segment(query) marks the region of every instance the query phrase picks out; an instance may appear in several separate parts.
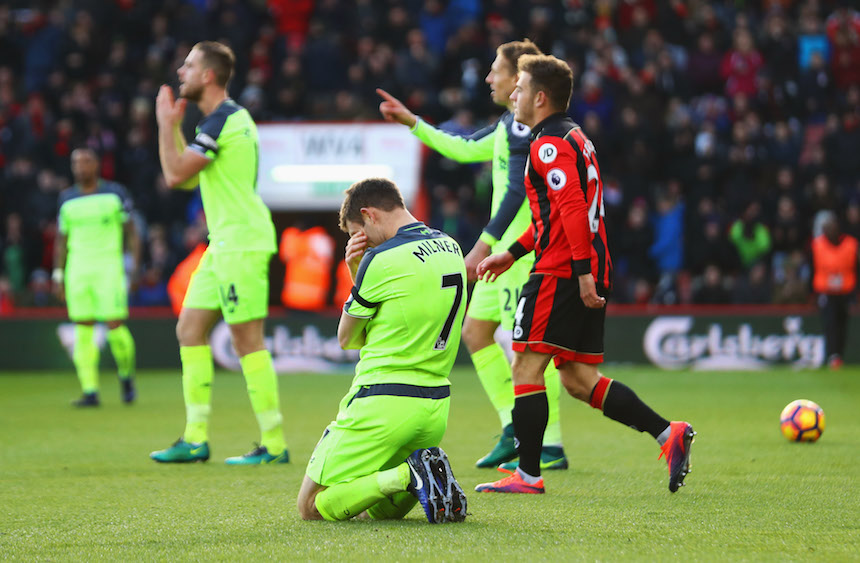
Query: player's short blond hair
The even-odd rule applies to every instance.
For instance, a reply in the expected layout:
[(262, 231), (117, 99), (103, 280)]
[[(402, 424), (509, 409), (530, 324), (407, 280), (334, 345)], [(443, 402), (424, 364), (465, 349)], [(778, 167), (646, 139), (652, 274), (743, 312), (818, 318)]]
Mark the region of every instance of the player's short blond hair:
[(513, 75), (517, 72), (519, 58), (524, 55), (529, 54), (533, 54), (538, 55), (542, 54), (537, 45), (527, 38), (520, 41), (513, 41), (502, 44), (497, 49), (497, 54), (503, 57), (510, 65)]
[(235, 55), (230, 47), (221, 43), (213, 41), (202, 41), (194, 45), (193, 49), (201, 53), (202, 62), (202, 66), (212, 70), (214, 74), (216, 83), (222, 87), (226, 87), (233, 75), (235, 64)]

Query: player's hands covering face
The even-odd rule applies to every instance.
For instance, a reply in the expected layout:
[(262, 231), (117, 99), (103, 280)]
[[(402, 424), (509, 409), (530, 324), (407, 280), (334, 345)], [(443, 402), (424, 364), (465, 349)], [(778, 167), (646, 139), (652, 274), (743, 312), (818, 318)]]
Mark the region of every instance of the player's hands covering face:
[(354, 282), (357, 273), (358, 267), (368, 245), (368, 238), (364, 231), (359, 230), (352, 234), (347, 243), (345, 251), (345, 261), (349, 269), (351, 276)]

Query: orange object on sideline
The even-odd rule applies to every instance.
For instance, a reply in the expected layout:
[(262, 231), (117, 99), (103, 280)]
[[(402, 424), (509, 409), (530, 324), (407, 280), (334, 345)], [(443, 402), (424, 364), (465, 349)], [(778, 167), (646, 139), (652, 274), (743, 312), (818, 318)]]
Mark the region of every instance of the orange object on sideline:
[(208, 244), (200, 242), (183, 261), (178, 264), (168, 281), (167, 286), (167, 291), (173, 312), (178, 316), (181, 310), (183, 301), (192, 275), (197, 268), (202, 257), (207, 248)]
[(334, 306), (342, 307), (350, 296), (353, 285), (353, 281), (346, 262), (342, 260), (339, 265), (336, 272), (336, 288), (333, 300)]
[(852, 292), (856, 285), (856, 272), (858, 257), (858, 240), (851, 236), (842, 234), (838, 244), (834, 244), (824, 235), (820, 235), (812, 241), (812, 250), (814, 266), (813, 288), (815, 292), (833, 295), (844, 295)]
[(294, 227), (286, 228), (282, 235), (279, 248), (279, 256), (286, 265), (286, 272), (281, 297), (282, 303), (289, 308), (305, 310), (319, 310), (325, 307), (331, 283), (330, 274), (333, 263), (335, 242), (323, 227), (316, 226), (304, 231)]

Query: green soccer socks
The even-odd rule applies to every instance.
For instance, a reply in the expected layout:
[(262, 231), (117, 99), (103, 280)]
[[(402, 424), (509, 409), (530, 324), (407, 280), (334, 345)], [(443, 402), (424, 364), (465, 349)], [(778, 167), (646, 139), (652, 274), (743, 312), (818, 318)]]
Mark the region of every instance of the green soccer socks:
[(203, 443), (208, 442), (208, 421), (211, 410), (211, 388), (214, 372), (211, 350), (209, 346), (185, 346), (180, 348), (180, 356), (182, 364), (182, 376), (183, 392), (186, 409), (186, 427), (183, 437), (185, 442), (194, 443)]
[(286, 449), (282, 425), (282, 416), (280, 412), (277, 379), (270, 353), (266, 350), (261, 350), (246, 355), (240, 359), (241, 366), (246, 382), (249, 397), (261, 431), (261, 446), (264, 446), (271, 455), (277, 456)]
[(94, 338), (94, 325), (75, 324), (75, 342), (73, 354), (73, 361), (82, 390), (84, 394), (98, 393), (98, 374), (99, 350)]
[(497, 342), (474, 352), (471, 357), (480, 381), (499, 417), (503, 428), (511, 423), (511, 413), (514, 403), (514, 399), (510, 364), (503, 349)]
[(108, 331), (107, 338), (111, 351), (116, 363), (119, 376), (122, 379), (127, 379), (133, 375), (135, 370), (136, 349), (134, 340), (127, 326), (123, 324), (116, 328)]
[[(370, 508), (390, 496), (397, 498), (396, 494), (405, 491), (410, 482), (410, 472), (407, 464), (403, 463), (393, 468), (361, 477), (347, 483), (343, 483), (332, 486), (320, 492), (315, 499), (316, 508), (325, 520), (332, 521), (349, 519)], [(378, 510), (373, 517), (398, 517), (394, 514), (383, 516), (382, 510)], [(403, 503), (400, 511), (407, 506), (411, 509), (414, 503)]]
[(403, 491), (394, 494), (381, 500), (366, 510), (369, 517), (374, 520), (380, 520), (401, 519), (405, 517), (418, 502), (418, 500), (414, 495), (407, 491)]
[(555, 366), (552, 360), (545, 370), (545, 383), (548, 405), (549, 409), (547, 426), (544, 435), (543, 446), (551, 446), (562, 447), (562, 436), (560, 420), (560, 403), (561, 389), (560, 376), (558, 370)]
[[(264, 350), (245, 355), (240, 360), (252, 406), (260, 426), (262, 438), (261, 443), (272, 455), (279, 456), (285, 449), (277, 388), (277, 381), (269, 352)], [(209, 346), (179, 347), (182, 366), (183, 393), (186, 407), (186, 427), (183, 437), (186, 442), (201, 443), (208, 442), (208, 421), (211, 410), (211, 388), (214, 372), (211, 350)]]

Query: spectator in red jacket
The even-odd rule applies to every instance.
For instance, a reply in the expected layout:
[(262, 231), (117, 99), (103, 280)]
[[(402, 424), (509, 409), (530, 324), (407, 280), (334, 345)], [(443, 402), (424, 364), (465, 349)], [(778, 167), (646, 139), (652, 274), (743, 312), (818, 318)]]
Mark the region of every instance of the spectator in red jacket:
[(755, 95), (757, 90), (756, 83), (757, 74), (763, 65), (763, 59), (755, 47), (751, 33), (745, 29), (737, 29), (734, 35), (734, 48), (725, 54), (722, 61), (720, 72), (726, 83), (725, 92), (730, 97), (734, 97), (739, 92), (751, 97)]

